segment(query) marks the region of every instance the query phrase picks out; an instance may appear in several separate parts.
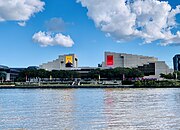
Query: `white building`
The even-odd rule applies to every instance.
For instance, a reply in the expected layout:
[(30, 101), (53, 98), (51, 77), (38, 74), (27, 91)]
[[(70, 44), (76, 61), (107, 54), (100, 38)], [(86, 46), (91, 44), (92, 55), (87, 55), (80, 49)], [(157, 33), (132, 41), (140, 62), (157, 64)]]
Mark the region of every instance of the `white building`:
[(154, 78), (159, 78), (159, 76), (161, 73), (166, 74), (172, 73), (172, 71), (165, 62), (166, 61), (158, 61), (158, 58), (154, 57), (144, 56), (140, 55), (136, 55), (123, 53), (105, 52), (104, 56), (105, 56), (104, 62), (102, 62), (102, 68), (114, 68), (118, 67), (133, 68), (137, 68), (143, 72), (146, 76)]
[[(118, 67), (127, 68), (137, 68), (143, 72), (146, 78), (159, 78), (159, 77), (161, 73), (166, 74), (172, 73), (173, 72), (164, 61), (158, 61), (158, 58), (154, 57), (144, 56), (140, 55), (136, 55), (123, 53), (105, 52), (105, 55), (104, 62), (102, 63), (102, 67), (99, 68), (103, 69), (114, 68)], [(91, 69), (95, 69), (94, 67), (90, 67), (86, 68), (82, 67), (78, 68), (78, 59), (76, 55), (74, 54), (70, 54), (66, 55), (60, 55), (57, 59), (41, 65), (40, 66), (41, 69), (50, 70), (48, 71), (55, 70), (75, 70), (81, 73), (88, 73)]]
[(147, 63), (158, 61), (158, 59), (154, 57), (144, 56), (140, 55), (136, 55), (123, 53), (105, 52), (105, 62), (103, 62), (102, 67), (110, 67), (114, 68), (119, 67), (132, 68), (140, 66), (143, 66), (145, 64), (149, 64)]
[(47, 63), (44, 63), (38, 67), (42, 68), (40, 69), (50, 70), (48, 71), (55, 70), (62, 70), (70, 68), (77, 68), (78, 66), (78, 59), (76, 55), (74, 54), (69, 54), (65, 55), (60, 55), (58, 58), (58, 59), (51, 61)]

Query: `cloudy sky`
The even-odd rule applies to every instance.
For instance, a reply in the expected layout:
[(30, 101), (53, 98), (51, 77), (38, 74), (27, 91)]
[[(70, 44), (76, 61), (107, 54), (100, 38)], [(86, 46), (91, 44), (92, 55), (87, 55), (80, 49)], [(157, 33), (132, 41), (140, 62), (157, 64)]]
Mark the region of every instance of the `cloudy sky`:
[(26, 67), (30, 65), (34, 65), (38, 66), (42, 63), (56, 59), (59, 55), (73, 53), (77, 54), (79, 61), (79, 66), (97, 66), (97, 64), (102, 62), (104, 58), (104, 51), (127, 53), (144, 55), (157, 57), (160, 60), (164, 60), (172, 68), (172, 57), (176, 54), (180, 53), (180, 0), (170, 0), (166, 1), (152, 0), (0, 0), (0, 49), (1, 47), (0, 56), (0, 64), (9, 66), (10, 67)]

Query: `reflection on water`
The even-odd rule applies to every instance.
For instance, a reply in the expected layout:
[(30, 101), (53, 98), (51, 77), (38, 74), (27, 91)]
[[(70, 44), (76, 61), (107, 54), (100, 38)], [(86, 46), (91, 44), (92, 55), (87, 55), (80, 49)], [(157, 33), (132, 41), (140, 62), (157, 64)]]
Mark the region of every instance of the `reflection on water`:
[(30, 130), (49, 129), (56, 130), (63, 129), (68, 130), (81, 129), (85, 130), (92, 129), (114, 129), (127, 130), (162, 129), (162, 130), (169, 129), (180, 129), (180, 89), (0, 89), (0, 129), (8, 129), (12, 130), (21, 129)]

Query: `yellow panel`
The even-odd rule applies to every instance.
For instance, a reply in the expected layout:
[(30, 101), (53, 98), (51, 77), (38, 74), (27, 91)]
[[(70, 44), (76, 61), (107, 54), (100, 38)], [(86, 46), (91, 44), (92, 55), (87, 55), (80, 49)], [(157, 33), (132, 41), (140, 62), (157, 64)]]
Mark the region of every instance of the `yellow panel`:
[(71, 62), (69, 63), (73, 63), (73, 57), (71, 56), (66, 56), (66, 63)]

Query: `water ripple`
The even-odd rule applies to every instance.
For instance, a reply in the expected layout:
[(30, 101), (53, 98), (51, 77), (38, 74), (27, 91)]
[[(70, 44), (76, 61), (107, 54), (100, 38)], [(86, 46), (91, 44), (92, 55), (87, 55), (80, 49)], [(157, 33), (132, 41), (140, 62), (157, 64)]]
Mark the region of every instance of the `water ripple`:
[(112, 130), (110, 129), (119, 130), (145, 130), (149, 129), (166, 130), (172, 129), (175, 130), (180, 130), (180, 89), (174, 89), (31, 89), (33, 90), (25, 89), (0, 89), (0, 130), (44, 130), (42, 129), (51, 130), (74, 130), (78, 129), (89, 130)]

